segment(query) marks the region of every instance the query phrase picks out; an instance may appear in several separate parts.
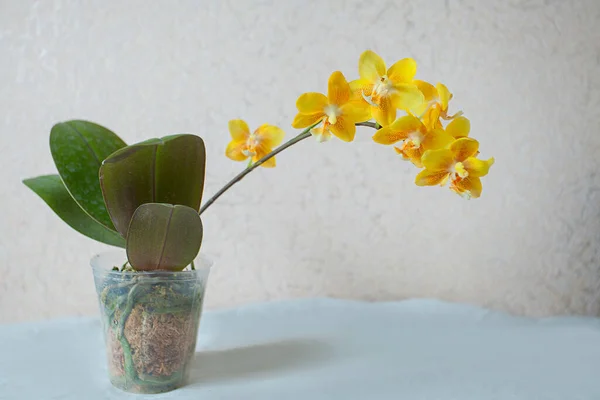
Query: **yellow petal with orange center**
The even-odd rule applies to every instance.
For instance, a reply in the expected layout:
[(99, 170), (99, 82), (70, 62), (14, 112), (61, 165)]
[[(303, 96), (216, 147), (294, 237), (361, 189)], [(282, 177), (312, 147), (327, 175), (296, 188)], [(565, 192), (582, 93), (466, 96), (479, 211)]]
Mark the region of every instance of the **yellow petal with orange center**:
[(324, 125), (319, 127), (313, 128), (310, 132), (317, 142), (321, 143), (324, 142), (331, 140), (332, 136), (333, 136), (326, 125)]
[(240, 119), (235, 120), (230, 120), (228, 124), (229, 131), (231, 136), (234, 141), (239, 141), (246, 140), (250, 134), (249, 128), (246, 122)]
[(256, 129), (255, 133), (259, 140), (261, 144), (269, 148), (274, 148), (278, 146), (283, 140), (285, 133), (281, 128), (268, 124), (264, 124)]
[(393, 123), (388, 126), (378, 130), (373, 137), (373, 140), (377, 143), (386, 145), (393, 144), (401, 140), (406, 140), (411, 132), (419, 131), (424, 127), (418, 118), (408, 115), (396, 119)]
[(359, 99), (366, 102), (363, 96), (370, 96), (372, 93), (374, 85), (373, 82), (367, 80), (361, 79), (350, 81), (349, 85), (351, 92), (351, 99)]
[(391, 97), (380, 97), (378, 100), (377, 107), (373, 106), (371, 109), (372, 115), (376, 122), (385, 127), (391, 124), (395, 120), (396, 116), (396, 107), (393, 106)]
[(235, 161), (243, 161), (249, 157), (242, 152), (247, 149), (246, 142), (245, 138), (242, 140), (232, 140), (227, 146), (225, 154), (229, 158)]
[(422, 161), (423, 165), (427, 170), (434, 171), (440, 171), (449, 172), (454, 163), (454, 155), (451, 150), (447, 149), (440, 149), (436, 150), (429, 150), (425, 151), (422, 157)]
[(479, 198), (482, 192), (482, 187), (481, 180), (477, 177), (469, 176), (463, 179), (458, 179), (452, 182), (451, 189), (462, 196), (466, 198)]
[(418, 169), (423, 167), (421, 159), (423, 152), (420, 147), (416, 147), (409, 145), (405, 142), (403, 146), (399, 148), (394, 146), (395, 151), (399, 154), (406, 160), (410, 160)]
[(440, 83), (436, 83), (436, 89), (438, 93), (439, 102), (443, 111), (447, 111), (449, 102), (452, 97), (452, 94), (451, 94), (446, 86)]
[(386, 74), (386, 66), (382, 58), (371, 50), (367, 50), (361, 54), (359, 61), (359, 74), (360, 78), (368, 81), (373, 82), (377, 81), (380, 77)]
[(449, 145), (456, 139), (452, 136), (442, 129), (438, 128), (430, 131), (426, 134), (424, 139), (421, 145), (424, 150), (432, 150), (445, 148)]
[(336, 123), (329, 126), (330, 131), (337, 137), (343, 141), (350, 142), (354, 140), (356, 129), (355, 123), (351, 119), (346, 116), (341, 116), (337, 117)]
[[(272, 151), (272, 148), (267, 147), (264, 143), (260, 143), (262, 144), (257, 145), (255, 149), (256, 153), (252, 158), (252, 162), (255, 163), (257, 162), (266, 156), (266, 155)], [(267, 168), (272, 168), (276, 166), (276, 164), (275, 157), (271, 157), (270, 159), (264, 162), (261, 166)]]
[(298, 113), (294, 119), (292, 123), (292, 127), (298, 129), (309, 127), (318, 121), (324, 118), (325, 114), (322, 112), (318, 112), (320, 113), (308, 114)]
[(470, 121), (466, 117), (460, 116), (453, 119), (446, 127), (446, 132), (456, 138), (468, 137), (470, 130)]
[(495, 162), (494, 157), (487, 160), (480, 160), (474, 157), (470, 157), (465, 160), (462, 164), (465, 169), (468, 173), (470, 177), (482, 177), (488, 174), (490, 168)]
[(413, 84), (395, 84), (394, 87), (395, 90), (392, 95), (391, 95), (394, 107), (403, 110), (411, 110), (417, 108), (424, 103), (424, 97), (423, 93), (419, 90), (417, 86)]
[(392, 65), (387, 72), (388, 77), (394, 84), (403, 83), (412, 83), (417, 71), (417, 64), (415, 60), (411, 58), (405, 58), (397, 62)]
[(445, 184), (446, 180), (448, 179), (449, 173), (444, 171), (433, 171), (426, 169), (418, 174), (415, 179), (415, 184), (419, 186), (428, 186), (441, 185)]
[(339, 71), (334, 71), (330, 77), (328, 83), (328, 93), (327, 97), (330, 104), (334, 104), (340, 106), (346, 103), (350, 98), (351, 91), (348, 83), (343, 74)]
[(372, 139), (377, 143), (385, 145), (388, 145), (396, 143), (399, 141), (407, 139), (407, 132), (393, 130), (389, 125), (380, 129), (373, 135)]
[(300, 113), (308, 114), (312, 114), (322, 112), (325, 107), (328, 103), (327, 97), (323, 93), (309, 92), (303, 94), (297, 99), (296, 106)]
[(469, 138), (460, 138), (455, 141), (450, 145), (450, 149), (454, 155), (454, 159), (458, 162), (464, 162), (467, 158), (475, 156), (478, 152), (479, 144), (475, 139)]

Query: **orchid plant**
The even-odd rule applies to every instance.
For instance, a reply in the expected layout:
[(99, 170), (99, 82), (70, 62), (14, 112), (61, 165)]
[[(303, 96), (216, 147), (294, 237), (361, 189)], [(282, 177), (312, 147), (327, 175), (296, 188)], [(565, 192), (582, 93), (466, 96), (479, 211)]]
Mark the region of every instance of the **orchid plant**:
[(487, 174), (495, 159), (479, 160), (479, 143), (469, 136), (471, 123), (461, 112), (449, 113), (449, 105), (452, 95), (444, 84), (435, 85), (415, 79), (417, 64), (412, 58), (404, 58), (387, 68), (382, 58), (368, 49), (359, 57), (358, 79), (348, 82), (340, 71), (333, 72), (328, 81), (327, 94), (312, 92), (302, 94), (296, 101), (298, 112), (291, 125), (303, 131), (283, 144), (284, 130), (265, 123), (252, 132), (244, 121), (237, 119), (229, 122), (230, 142), (225, 149), (226, 156), (235, 161), (248, 161), (248, 166), (201, 206), (205, 172), (205, 148), (202, 138), (191, 134), (173, 135), (127, 146), (116, 134), (104, 127), (87, 121), (75, 120), (55, 124), (50, 135), (50, 148), (58, 173), (24, 180), (25, 184), (41, 197), (67, 224), (84, 235), (107, 244), (126, 248), (128, 263), (123, 267), (139, 271), (164, 270), (178, 271), (192, 265), (199, 251), (203, 232), (200, 216), (226, 191), (259, 166), (271, 168), (276, 166), (275, 156), (296, 143), (312, 136), (319, 142), (329, 141), (334, 136), (345, 142), (354, 141), (357, 127), (375, 128), (373, 141), (385, 145), (393, 145), (396, 152), (420, 170), (414, 181), (419, 186), (448, 185), (451, 190), (468, 199), (480, 197), (482, 190), (481, 178)]

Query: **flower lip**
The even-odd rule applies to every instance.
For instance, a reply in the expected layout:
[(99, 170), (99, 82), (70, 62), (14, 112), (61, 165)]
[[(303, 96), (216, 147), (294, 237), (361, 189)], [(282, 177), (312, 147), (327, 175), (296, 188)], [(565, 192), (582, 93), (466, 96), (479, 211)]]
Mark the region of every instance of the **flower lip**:
[(410, 141), (413, 145), (415, 147), (420, 147), (422, 142), (424, 138), (424, 136), (422, 132), (418, 130), (413, 130), (415, 131), (411, 131), (408, 135), (407, 141)]
[(373, 88), (373, 92), (372, 94), (384, 97), (388, 95), (394, 91), (394, 87), (393, 82), (386, 76), (388, 75), (383, 75), (385, 76), (380, 77), (379, 81), (374, 84)]
[(339, 117), (342, 113), (341, 108), (334, 104), (329, 104), (324, 108), (324, 112), (327, 117), (327, 122), (333, 125), (337, 124), (337, 117)]
[(462, 162), (456, 162), (452, 168), (452, 172), (456, 174), (459, 178), (464, 178), (468, 177), (469, 173), (465, 167), (464, 166)]

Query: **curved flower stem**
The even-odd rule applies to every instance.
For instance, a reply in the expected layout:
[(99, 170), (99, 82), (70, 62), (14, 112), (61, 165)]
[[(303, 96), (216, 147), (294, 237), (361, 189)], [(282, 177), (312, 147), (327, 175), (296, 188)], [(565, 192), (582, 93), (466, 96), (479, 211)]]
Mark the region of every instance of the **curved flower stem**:
[(361, 126), (370, 127), (377, 130), (381, 128), (381, 127), (378, 123), (374, 122), (363, 122), (359, 123), (356, 123), (356, 126)]
[[(274, 150), (266, 155), (261, 159), (250, 165), (236, 176), (207, 201), (200, 209), (199, 214), (201, 214), (207, 209), (222, 195), (235, 184), (242, 180), (245, 176), (271, 158), (295, 144), (311, 136), (310, 130), (320, 123), (320, 121), (305, 129), (299, 134)], [(358, 126), (364, 126), (376, 129), (380, 128), (378, 124), (371, 122), (362, 122), (355, 125)]]

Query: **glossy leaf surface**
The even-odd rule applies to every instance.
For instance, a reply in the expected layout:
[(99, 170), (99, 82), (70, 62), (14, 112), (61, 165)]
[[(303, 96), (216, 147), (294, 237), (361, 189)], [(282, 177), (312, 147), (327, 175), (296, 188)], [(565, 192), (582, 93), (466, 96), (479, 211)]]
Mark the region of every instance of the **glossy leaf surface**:
[(194, 135), (184, 134), (170, 136), (160, 139), (153, 139), (123, 148), (106, 159), (100, 169), (100, 182), (107, 208), (116, 229), (125, 237), (133, 214), (140, 205), (147, 203), (164, 203), (187, 206), (198, 211), (201, 203), (205, 173), (205, 146), (201, 138)]
[(154, 203), (148, 203), (140, 206), (135, 212), (131, 220), (127, 241), (127, 255), (130, 263), (134, 269), (143, 271), (164, 270), (176, 271), (181, 270), (191, 263), (198, 253), (200, 248), (203, 232), (202, 224), (197, 210), (186, 206)]
[(24, 180), (23, 183), (43, 199), (60, 218), (70, 226), (77, 231), (88, 237), (103, 243), (124, 248), (126, 243), (124, 238), (114, 231), (109, 229), (92, 218), (86, 213), (81, 208), (71, 196), (65, 187), (61, 179), (58, 175), (47, 175)]
[(52, 129), (50, 136), (50, 148), (55, 164), (65, 186), (76, 202), (94, 219), (108, 228), (114, 228), (104, 203), (98, 176), (100, 167), (103, 160), (116, 151), (126, 146), (125, 142), (112, 132), (106, 128), (91, 122), (79, 120), (72, 120), (56, 124)]

